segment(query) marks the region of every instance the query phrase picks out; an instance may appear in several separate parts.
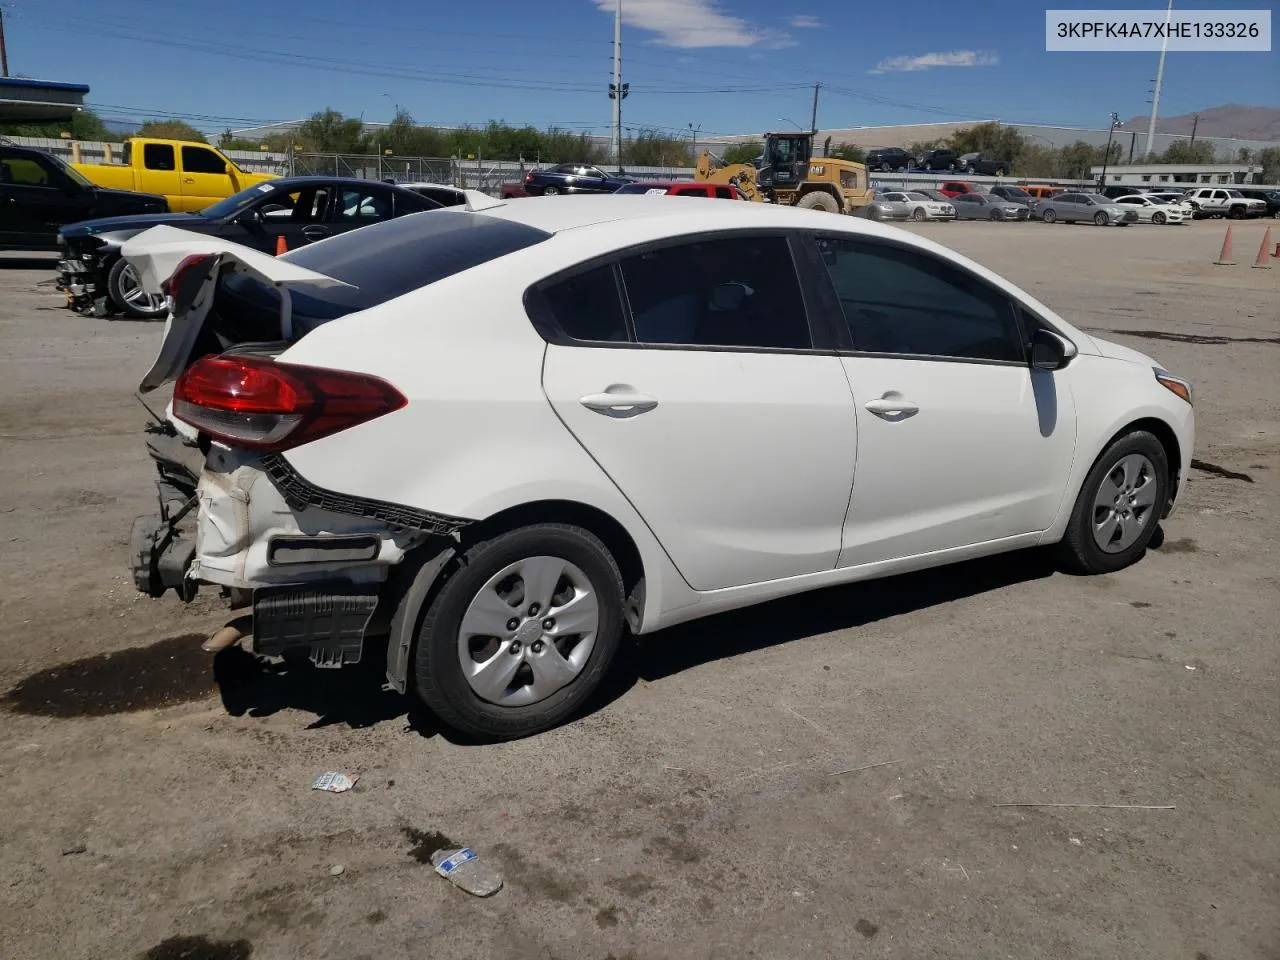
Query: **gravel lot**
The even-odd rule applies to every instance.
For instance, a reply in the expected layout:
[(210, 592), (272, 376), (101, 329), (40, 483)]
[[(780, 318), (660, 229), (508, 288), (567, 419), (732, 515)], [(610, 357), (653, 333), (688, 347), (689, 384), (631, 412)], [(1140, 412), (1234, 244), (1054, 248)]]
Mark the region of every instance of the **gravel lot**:
[[(1277, 626), (1280, 619), (1280, 270), (1250, 270), (1265, 223), (1236, 224), (1237, 267), (1214, 267), (1222, 223), (1128, 229), (988, 223), (913, 226), (1005, 274), (1083, 327), (1150, 353), (1198, 386), (1199, 463), (1157, 550), (1120, 575), (1074, 579), (1027, 553), (796, 598), (646, 637), (592, 713), (550, 734), (498, 747), (454, 744), (400, 697), (379, 691), (376, 669), (336, 674), (263, 667), (236, 649), (213, 661), (197, 644), (228, 617), (214, 598), (149, 600), (134, 594), (125, 561), (129, 523), (151, 505), (150, 469), (139, 432), (146, 417), (131, 392), (159, 345), (159, 325), (86, 319), (63, 311), (46, 262), (10, 257), (0, 265), (0, 789), (0, 954), (7, 958), (515, 958), (802, 957), (1237, 960), (1280, 957), (1280, 769)], [(507, 888), (489, 900), (469, 899), (421, 862), (449, 838), (473, 846), (504, 873)], [(361, 775), (355, 791), (335, 796), (308, 789), (325, 769)], [(1001, 803), (1173, 805), (1159, 810), (997, 805)]]

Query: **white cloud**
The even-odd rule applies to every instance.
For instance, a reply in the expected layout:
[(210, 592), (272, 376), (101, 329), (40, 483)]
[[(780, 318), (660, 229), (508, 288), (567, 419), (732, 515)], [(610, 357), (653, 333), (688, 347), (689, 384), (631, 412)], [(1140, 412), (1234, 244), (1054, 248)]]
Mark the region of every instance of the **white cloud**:
[(790, 25), (795, 28), (820, 28), (822, 25), (817, 17), (809, 15), (796, 15), (789, 20)]
[(870, 73), (877, 74), (892, 72), (911, 72), (922, 71), (940, 67), (975, 67), (992, 66), (998, 64), (998, 56), (992, 51), (958, 50), (946, 52), (932, 52), (917, 56), (898, 56), (881, 60)]
[[(760, 27), (744, 19), (723, 12), (714, 0), (623, 0), (623, 20), (627, 25), (658, 34), (655, 42), (662, 45), (683, 48), (724, 47), (759, 47), (774, 48), (794, 46), (796, 42), (784, 32)], [(615, 7), (615, 0), (593, 0), (600, 10), (612, 14)]]

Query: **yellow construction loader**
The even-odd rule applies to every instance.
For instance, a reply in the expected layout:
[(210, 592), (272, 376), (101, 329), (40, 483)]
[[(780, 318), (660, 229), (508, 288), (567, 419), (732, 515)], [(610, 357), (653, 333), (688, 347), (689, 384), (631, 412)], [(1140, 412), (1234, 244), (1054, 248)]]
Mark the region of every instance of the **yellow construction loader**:
[(837, 213), (853, 214), (873, 201), (874, 194), (870, 187), (866, 168), (863, 164), (834, 158), (812, 157), (813, 135), (807, 132), (771, 132), (765, 134), (763, 152), (755, 164), (727, 164), (706, 150), (697, 160), (695, 180), (731, 184), (739, 188), (749, 200), (770, 202)]

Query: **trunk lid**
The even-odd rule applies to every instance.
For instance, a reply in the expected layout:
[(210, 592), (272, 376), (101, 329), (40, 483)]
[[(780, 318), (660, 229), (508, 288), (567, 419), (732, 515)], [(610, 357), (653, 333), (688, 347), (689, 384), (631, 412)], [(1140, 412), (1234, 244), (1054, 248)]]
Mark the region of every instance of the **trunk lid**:
[(292, 335), (292, 309), (289, 288), (292, 284), (316, 287), (352, 287), (348, 283), (234, 242), (162, 225), (151, 228), (125, 242), (121, 254), (137, 268), (144, 288), (150, 293), (160, 293), (162, 284), (188, 256), (205, 255), (209, 260), (195, 268), (174, 293), (162, 343), (157, 358), (140, 383), (139, 390), (146, 393), (176, 379), (186, 367), (212, 308), (224, 268), (249, 276), (280, 291), (279, 326), (271, 335), (259, 339), (290, 340)]

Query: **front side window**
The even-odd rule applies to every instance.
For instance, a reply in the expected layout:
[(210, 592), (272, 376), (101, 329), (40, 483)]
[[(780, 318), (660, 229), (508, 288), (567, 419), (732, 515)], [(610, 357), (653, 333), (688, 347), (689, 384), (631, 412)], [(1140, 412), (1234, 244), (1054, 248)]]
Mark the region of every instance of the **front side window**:
[(227, 165), (225, 160), (215, 152), (206, 148), (190, 146), (182, 146), (182, 162), (184, 171), (190, 173), (225, 174)]
[(804, 305), (787, 239), (768, 236), (708, 240), (670, 246), (626, 257), (620, 263), (637, 341), (650, 344), (760, 348), (808, 348), (812, 344)]
[(175, 154), (173, 146), (169, 144), (149, 143), (144, 145), (143, 158), (145, 168), (153, 170), (172, 171), (176, 169), (175, 162)]
[(1023, 349), (1011, 303), (998, 291), (964, 271), (933, 256), (899, 247), (852, 239), (821, 238), (819, 246), (856, 350), (869, 353), (1011, 362), (1024, 362)]
[(0, 160), (0, 183), (8, 183), (25, 186), (52, 186), (57, 177), (49, 166), (41, 162), (41, 158), (17, 156), (7, 156)]

